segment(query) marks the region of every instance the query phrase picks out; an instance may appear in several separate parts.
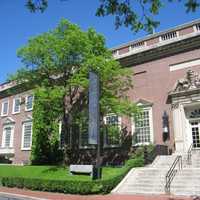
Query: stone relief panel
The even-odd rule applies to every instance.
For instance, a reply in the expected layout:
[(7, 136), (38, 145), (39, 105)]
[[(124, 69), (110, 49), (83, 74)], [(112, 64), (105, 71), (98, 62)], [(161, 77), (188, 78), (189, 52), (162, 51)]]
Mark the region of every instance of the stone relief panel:
[(186, 91), (191, 89), (195, 89), (200, 88), (200, 75), (192, 70), (188, 70), (186, 74), (186, 77), (178, 80), (173, 90), (173, 92), (177, 92)]

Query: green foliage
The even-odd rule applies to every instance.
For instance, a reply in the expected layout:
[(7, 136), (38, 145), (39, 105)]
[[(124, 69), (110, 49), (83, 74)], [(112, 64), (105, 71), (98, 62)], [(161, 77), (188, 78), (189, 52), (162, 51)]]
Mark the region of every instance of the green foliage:
[(45, 88), (41, 88), (35, 89), (34, 93), (35, 101), (34, 99), (33, 120), (33, 134), (32, 145), (31, 158), (32, 164), (40, 164), (55, 163), (59, 160), (61, 152), (59, 150), (59, 122), (60, 114), (62, 110), (62, 100), (63, 92), (59, 87), (51, 88)]
[(143, 156), (137, 156), (134, 158), (132, 158), (126, 161), (126, 166), (128, 166), (132, 168), (135, 167), (140, 167), (144, 166), (144, 160)]
[(110, 145), (118, 145), (120, 141), (120, 139), (122, 135), (121, 131), (119, 127), (120, 126), (112, 125), (106, 125), (106, 128), (105, 126), (107, 134), (106, 135), (108, 138), (108, 146), (109, 144), (109, 138), (112, 138), (112, 144)]
[(155, 145), (151, 144), (148, 145), (143, 145), (136, 147), (135, 151), (134, 151), (130, 157), (132, 158), (139, 157), (143, 157), (144, 159), (144, 152), (146, 147), (147, 153), (151, 153), (155, 148)]
[[(154, 20), (155, 14), (156, 16), (164, 5), (164, 3), (160, 0), (142, 0), (144, 1), (138, 0), (134, 1), (132, 0), (128, 0), (124, 1), (120, 0), (99, 0), (100, 4), (97, 9), (96, 14), (98, 16), (106, 16), (111, 15), (115, 17), (115, 25), (117, 29), (121, 26), (130, 27), (132, 31), (136, 31), (136, 32), (142, 29), (148, 32), (153, 32), (153, 29), (157, 27), (160, 23), (158, 21)], [(26, 5), (31, 12), (41, 11), (42, 12), (47, 8), (48, 4), (48, 0), (27, 0), (27, 4)], [(190, 0), (182, 1), (184, 0), (179, 0), (179, 2), (183, 2), (185, 6), (187, 12), (194, 12), (199, 8), (200, 4), (199, 5), (199, 0)], [(168, 0), (168, 2), (175, 2), (172, 0)], [(166, 1), (165, 4), (167, 3)]]
[(19, 48), (18, 55), (25, 66), (18, 71), (9, 79), (17, 81), (25, 86), (42, 87), (54, 87), (55, 85), (60, 86), (60, 90), (65, 91), (65, 93), (68, 98), (64, 109), (66, 113), (75, 113), (84, 109), (87, 105), (88, 87), (89, 82), (88, 77), (89, 70), (95, 70), (100, 76), (101, 90), (101, 97), (100, 101), (102, 114), (111, 112), (119, 114), (130, 115), (137, 111), (137, 107), (130, 100), (127, 95), (128, 90), (133, 87), (132, 80), (133, 71), (122, 68), (118, 62), (112, 58), (111, 52), (105, 47), (105, 40), (103, 36), (96, 33), (92, 28), (85, 32), (80, 29), (77, 25), (74, 25), (65, 20), (61, 20), (58, 26), (53, 30), (38, 36), (29, 40), (28, 44), (20, 49)]
[(8, 177), (2, 178), (2, 185), (8, 187), (12, 187), (25, 188), (33, 190), (47, 191), (54, 192), (60, 192), (70, 194), (96, 194), (101, 193), (106, 194), (104, 193), (109, 193), (114, 186), (121, 180), (122, 175), (112, 179), (104, 181), (87, 181), (83, 182), (75, 181), (58, 181), (54, 180), (36, 179), (32, 179), (19, 177), (15, 178)]
[(26, 7), (32, 12), (36, 12), (36, 10), (40, 10), (41, 12), (45, 12), (43, 11), (47, 8), (48, 4), (48, 0), (27, 0)]
[[(61, 180), (45, 179), (41, 177), (39, 178), (17, 177), (9, 176), (5, 177), (5, 174), (1, 179), (2, 185), (8, 187), (14, 187), (25, 188), (33, 190), (37, 190), (54, 192), (58, 192), (74, 194), (99, 194), (97, 193), (105, 194), (110, 192), (123, 178), (131, 168), (136, 167), (140, 167), (144, 165), (143, 158), (139, 157), (134, 158), (136, 159), (131, 159), (127, 162), (125, 166), (121, 168), (113, 168), (108, 170), (105, 168), (103, 168), (103, 177), (107, 177), (100, 180), (94, 181), (90, 180), (86, 181), (82, 180), (79, 177), (81, 176), (71, 176), (71, 178), (67, 180)], [(107, 172), (116, 171), (118, 172), (113, 174), (106, 173), (108, 174), (104, 174), (105, 169)]]
[[(5, 165), (1, 165), (0, 168), (0, 177), (18, 177), (36, 179), (38, 178), (50, 180), (55, 180), (84, 181), (92, 181), (90, 176), (86, 175), (72, 175), (69, 173), (69, 169), (68, 167), (60, 166), (55, 166), (33, 165), (27, 166), (29, 165), (23, 166)], [(103, 167), (102, 172), (102, 180), (105, 180), (110, 179), (124, 172), (124, 167)]]
[(52, 158), (48, 152), (52, 152), (52, 142), (56, 132), (58, 124), (56, 120), (60, 117), (63, 123), (63, 129), (65, 153), (65, 163), (70, 162), (66, 157), (69, 148), (66, 139), (69, 132), (70, 125), (79, 118), (80, 113), (88, 109), (88, 84), (89, 86), (88, 73), (92, 70), (99, 74), (101, 87), (100, 108), (101, 117), (108, 113), (115, 113), (121, 115), (126, 115), (131, 116), (139, 110), (136, 105), (129, 99), (127, 91), (132, 87), (132, 71), (121, 67), (118, 61), (114, 60), (111, 53), (106, 47), (104, 37), (96, 32), (92, 29), (83, 32), (79, 27), (63, 19), (54, 30), (45, 33), (29, 40), (27, 45), (18, 50), (18, 54), (24, 66), (20, 69), (10, 79), (22, 85), (26, 88), (31, 87), (36, 89), (36, 104), (34, 108), (33, 118), (35, 119), (33, 127), (34, 134), (32, 159), (33, 163), (43, 163)]

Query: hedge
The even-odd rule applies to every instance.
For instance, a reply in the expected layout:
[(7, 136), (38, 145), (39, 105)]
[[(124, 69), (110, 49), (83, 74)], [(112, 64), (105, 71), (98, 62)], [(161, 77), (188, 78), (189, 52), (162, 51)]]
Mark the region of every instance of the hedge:
[(72, 194), (100, 194), (98, 193), (104, 194), (109, 193), (123, 178), (131, 168), (135, 167), (139, 167), (143, 166), (144, 160), (143, 162), (143, 158), (139, 157), (134, 159), (129, 160), (123, 168), (124, 168), (123, 172), (116, 176), (112, 178), (106, 180), (84, 181), (61, 180), (56, 180), (40, 179), (36, 179), (20, 177), (2, 177), (1, 180), (2, 185), (8, 187), (12, 187), (25, 188), (33, 190), (47, 191), (52, 192), (58, 192)]

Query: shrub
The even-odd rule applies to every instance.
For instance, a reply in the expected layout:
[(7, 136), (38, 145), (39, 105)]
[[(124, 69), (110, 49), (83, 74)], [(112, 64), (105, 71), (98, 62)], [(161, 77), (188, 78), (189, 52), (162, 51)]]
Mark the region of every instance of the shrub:
[(2, 178), (2, 185), (8, 187), (12, 187), (25, 188), (33, 190), (47, 191), (54, 192), (58, 192), (74, 194), (96, 194), (100, 193), (105, 194), (110, 192), (121, 180), (124, 176), (128, 170), (127, 169), (124, 173), (117, 176), (111, 179), (106, 180), (88, 181), (73, 181), (65, 180), (67, 181), (56, 180), (38, 179), (34, 179), (19, 177), (6, 177)]
[(10, 187), (27, 188), (27, 189), (44, 191), (55, 192), (67, 193), (74, 194), (105, 194), (110, 192), (123, 178), (131, 168), (136, 167), (140, 167), (144, 165), (144, 160), (142, 156), (141, 156), (136, 157), (136, 158), (128, 160), (120, 173), (116, 176), (112, 178), (103, 180), (88, 181), (66, 180), (56, 180), (42, 179), (19, 177), (2, 177), (1, 182), (3, 186)]
[(144, 166), (144, 160), (143, 156), (137, 156), (139, 157), (134, 157), (136, 158), (132, 159), (127, 160), (126, 165), (126, 166), (131, 168), (136, 167), (140, 167)]

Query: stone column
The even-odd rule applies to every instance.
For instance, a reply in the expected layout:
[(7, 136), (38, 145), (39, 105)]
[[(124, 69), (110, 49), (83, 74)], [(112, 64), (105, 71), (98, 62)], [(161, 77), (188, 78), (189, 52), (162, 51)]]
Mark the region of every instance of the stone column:
[(175, 151), (176, 153), (180, 153), (184, 152), (185, 148), (184, 150), (184, 136), (183, 123), (184, 123), (182, 119), (182, 105), (181, 105), (177, 103), (172, 105), (173, 121), (174, 134), (175, 146)]

